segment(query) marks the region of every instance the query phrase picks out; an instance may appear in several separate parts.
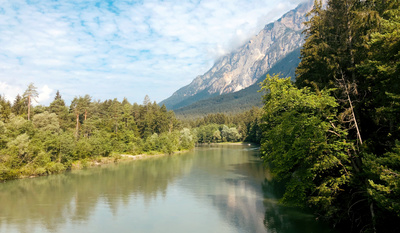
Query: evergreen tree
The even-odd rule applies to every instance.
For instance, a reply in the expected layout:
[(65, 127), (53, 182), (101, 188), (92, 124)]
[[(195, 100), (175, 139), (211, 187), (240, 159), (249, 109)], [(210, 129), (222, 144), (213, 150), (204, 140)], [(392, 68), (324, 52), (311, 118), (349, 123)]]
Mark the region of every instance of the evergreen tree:
[(27, 115), (28, 120), (30, 120), (31, 110), (31, 108), (32, 100), (36, 101), (36, 99), (39, 95), (36, 88), (33, 83), (30, 83), (27, 89), (24, 93), (23, 95), (23, 99), (27, 101), (27, 106), (28, 110)]
[(80, 97), (76, 97), (72, 100), (70, 108), (73, 112), (76, 118), (75, 135), (75, 137), (78, 137), (79, 133), (80, 117), (81, 114), (84, 114), (84, 119), (82, 120), (86, 120), (87, 118), (87, 109), (89, 108), (91, 101), (91, 97), (88, 95), (83, 96), (85, 97), (78, 96)]
[(20, 95), (18, 93), (17, 96), (16, 96), (12, 106), (12, 113), (14, 113), (16, 115), (23, 115), (25, 112), (25, 108), (27, 111), (25, 104), (24, 106), (24, 101)]
[[(361, 228), (369, 229), (373, 231), (390, 229), (390, 219), (398, 214), (397, 209), (384, 203), (396, 200), (390, 198), (398, 190), (393, 178), (398, 176), (398, 166), (395, 160), (398, 153), (396, 141), (400, 135), (398, 116), (400, 112), (399, 63), (399, 53), (400, 48), (399, 37), (399, 1), (393, 0), (386, 1), (376, 0), (367, 1), (349, 0), (329, 0), (325, 10), (317, 0), (306, 33), (306, 42), (301, 53), (302, 59), (296, 72), (297, 76), (297, 87), (309, 86), (318, 94), (326, 88), (335, 88), (333, 94), (338, 102), (337, 125), (346, 131), (346, 141), (354, 143), (354, 147), (348, 150), (349, 157), (353, 170), (352, 181), (349, 187), (349, 195), (343, 198), (343, 203), (348, 203), (347, 211), (351, 221)], [(378, 217), (377, 213), (384, 213), (388, 220)], [(387, 194), (387, 200), (381, 198)]]
[(301, 51), (301, 61), (296, 70), (296, 84), (301, 87), (304, 86), (317, 85), (319, 89), (327, 85), (333, 85), (332, 78), (333, 68), (331, 64), (332, 56), (334, 52), (329, 43), (328, 38), (327, 26), (325, 20), (327, 11), (323, 10), (322, 1), (318, 0), (314, 0), (314, 8), (307, 15), (312, 18), (304, 24), (308, 27), (304, 32), (306, 35), (306, 40)]
[(371, 34), (371, 38), (366, 46), (368, 53), (367, 59), (357, 66), (357, 71), (362, 75), (365, 80), (365, 88), (367, 93), (363, 101), (365, 116), (369, 126), (367, 133), (371, 139), (368, 143), (373, 147), (378, 148), (385, 144), (385, 150), (379, 152), (383, 153), (394, 146), (395, 142), (400, 136), (400, 131), (396, 128), (400, 123), (399, 115), (400, 113), (400, 57), (398, 52), (400, 49), (400, 35), (399, 37), (400, 20), (398, 16), (400, 13), (399, 7), (400, 3), (397, 1), (387, 1), (383, 6), (378, 7), (382, 12), (379, 22), (380, 30)]
[(49, 107), (49, 112), (57, 114), (60, 120), (60, 123), (61, 127), (65, 129), (67, 127), (68, 115), (68, 109), (66, 105), (65, 106), (65, 102), (62, 98), (58, 90), (54, 99), (50, 104)]

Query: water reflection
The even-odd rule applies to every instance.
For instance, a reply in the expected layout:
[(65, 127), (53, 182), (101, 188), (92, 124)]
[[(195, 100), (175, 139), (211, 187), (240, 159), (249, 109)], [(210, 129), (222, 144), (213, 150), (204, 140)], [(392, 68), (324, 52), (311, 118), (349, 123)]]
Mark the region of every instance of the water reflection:
[(113, 165), (101, 168), (96, 168), (53, 176), (12, 181), (0, 184), (0, 233), (5, 228), (4, 232), (11, 232), (6, 230), (8, 226), (17, 227), (18, 232), (31, 232), (33, 226), (40, 225), (45, 227), (47, 231), (54, 232), (68, 220), (76, 224), (85, 222), (93, 215), (99, 202), (105, 203), (112, 213), (116, 213), (118, 209), (129, 205), (131, 200), (138, 196), (143, 197), (145, 204), (160, 195), (164, 195), (169, 183), (173, 182), (176, 178), (185, 174), (191, 169), (193, 155), (178, 156), (169, 156), (162, 159), (150, 159), (138, 162)]
[(277, 200), (282, 197), (284, 192), (284, 188), (283, 184), (271, 179), (265, 179), (262, 184), (262, 188), (264, 196), (264, 203), (265, 213), (264, 222), (265, 226), (270, 232), (277, 233), (324, 233), (334, 233), (335, 231), (329, 228), (326, 224), (320, 223), (315, 220), (315, 216), (307, 212), (307, 210), (303, 210), (298, 208), (288, 207), (279, 204)]
[[(193, 187), (195, 193), (204, 193), (211, 201), (212, 206), (214, 206), (222, 217), (232, 226), (234, 226), (235, 232), (268, 232), (263, 223), (264, 213), (261, 184), (265, 177), (265, 173), (257, 155), (257, 150), (242, 149), (242, 147), (224, 146), (210, 149), (205, 153), (198, 157), (199, 161), (195, 161), (196, 169), (203, 170), (201, 169), (209, 170), (208, 174), (213, 174), (218, 173), (213, 180), (211, 175), (205, 181), (215, 189), (208, 193), (200, 188)], [(211, 168), (209, 166), (210, 160), (215, 167)], [(203, 188), (206, 186), (198, 186)]]
[(305, 214), (295, 209), (285, 208), (277, 204), (279, 185), (272, 182), (269, 173), (263, 167), (258, 157), (258, 151), (251, 147), (221, 145), (200, 147), (188, 153), (120, 164), (46, 177), (13, 181), (0, 184), (0, 232), (144, 232), (277, 232), (281, 233), (294, 232), (327, 232), (326, 227), (315, 224), (312, 215)]

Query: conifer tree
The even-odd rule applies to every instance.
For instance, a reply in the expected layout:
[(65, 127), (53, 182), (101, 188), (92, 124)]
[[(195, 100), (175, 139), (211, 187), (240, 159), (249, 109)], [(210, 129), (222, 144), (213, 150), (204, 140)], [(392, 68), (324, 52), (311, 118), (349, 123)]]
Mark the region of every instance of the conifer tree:
[(59, 118), (61, 127), (64, 128), (66, 128), (66, 124), (68, 116), (68, 109), (66, 105), (65, 106), (65, 101), (63, 100), (61, 95), (59, 91), (57, 89), (56, 95), (53, 101), (50, 103), (49, 108), (49, 112), (52, 113), (56, 113)]
[(76, 118), (75, 137), (77, 138), (79, 134), (80, 114), (84, 114), (85, 119), (86, 121), (87, 115), (87, 109), (89, 108), (91, 101), (91, 97), (88, 95), (83, 96), (85, 97), (78, 96), (80, 97), (75, 97), (71, 103), (70, 109), (74, 112)]
[(20, 115), (24, 114), (26, 107), (25, 105), (24, 107), (24, 101), (21, 96), (22, 95), (17, 94), (17, 95), (14, 100), (12, 107), (12, 112), (16, 115)]
[(27, 102), (27, 106), (28, 110), (27, 116), (28, 120), (30, 120), (31, 110), (31, 106), (32, 100), (36, 101), (36, 99), (39, 95), (36, 88), (33, 83), (30, 83), (26, 91), (24, 92), (23, 97)]
[[(374, 231), (378, 229), (389, 229), (385, 225), (390, 222), (382, 218), (378, 220), (378, 213), (385, 213), (385, 217), (394, 216), (387, 213), (397, 209), (387, 203), (394, 200), (389, 198), (382, 202), (385, 192), (389, 197), (398, 192), (397, 183), (393, 181), (394, 177), (398, 177), (399, 165), (395, 162), (398, 155), (398, 145), (396, 141), (400, 135), (400, 121), (398, 117), (400, 113), (400, 91), (399, 52), (400, 48), (399, 23), (399, 1), (393, 0), (368, 0), (364, 1), (352, 0), (328, 0), (325, 10), (317, 0), (306, 32), (306, 41), (301, 53), (301, 61), (296, 71), (298, 87), (310, 86), (317, 94), (326, 88), (335, 88), (334, 95), (338, 103), (338, 125), (347, 131), (346, 141), (354, 143), (354, 147), (348, 150), (349, 156), (354, 173), (348, 195), (343, 201), (348, 206), (347, 211), (350, 216), (349, 220), (357, 224), (360, 228), (364, 227)], [(396, 215), (396, 211), (391, 213)]]

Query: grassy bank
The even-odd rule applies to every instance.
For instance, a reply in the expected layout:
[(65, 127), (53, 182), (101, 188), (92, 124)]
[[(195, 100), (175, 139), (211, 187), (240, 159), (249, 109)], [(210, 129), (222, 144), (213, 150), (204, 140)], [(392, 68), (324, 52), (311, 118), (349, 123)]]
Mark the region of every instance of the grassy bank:
[(153, 151), (136, 155), (113, 153), (107, 157), (99, 156), (82, 159), (73, 161), (70, 165), (63, 164), (54, 162), (50, 162), (42, 167), (28, 167), (21, 169), (17, 171), (11, 171), (0, 167), (0, 173), (7, 174), (6, 179), (0, 180), (0, 183), (5, 182), (9, 180), (29, 178), (33, 178), (42, 176), (46, 176), (55, 174), (59, 174), (71, 170), (78, 170), (92, 167), (96, 167), (104, 165), (116, 163), (125, 162), (136, 160), (140, 160), (168, 155), (176, 154), (188, 151), (189, 150), (183, 150), (179, 151), (176, 151), (172, 153), (165, 153)]

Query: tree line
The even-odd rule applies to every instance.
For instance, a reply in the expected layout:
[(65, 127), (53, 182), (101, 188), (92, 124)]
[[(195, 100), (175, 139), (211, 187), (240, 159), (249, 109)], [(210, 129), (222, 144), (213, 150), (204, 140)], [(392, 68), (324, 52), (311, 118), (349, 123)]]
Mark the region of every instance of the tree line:
[(93, 99), (88, 95), (74, 97), (68, 107), (58, 91), (49, 106), (32, 106), (39, 93), (32, 82), (27, 88), (23, 95), (17, 95), (12, 104), (0, 95), (0, 181), (24, 177), (58, 173), (70, 169), (75, 162), (79, 161), (85, 164), (90, 161), (105, 157), (118, 159), (120, 154), (164, 153), (170, 154), (176, 151), (191, 149), (197, 143), (231, 142), (246, 141), (259, 142), (261, 134), (258, 122), (261, 117), (261, 109), (254, 108), (247, 112), (235, 115), (217, 114), (212, 114), (193, 120), (178, 120), (173, 111), (168, 111), (164, 105), (160, 106), (155, 102), (151, 102), (147, 95), (142, 104), (131, 104), (126, 98), (121, 102), (116, 99), (102, 101)]
[(282, 199), (284, 203), (305, 207), (312, 207), (319, 219), (325, 220), (347, 232), (399, 232), (400, 208), (400, 57), (400, 2), (395, 0), (329, 0), (324, 7), (322, 2), (317, 0), (307, 22), (306, 41), (301, 52), (301, 61), (296, 71), (296, 83), (292, 83), (289, 79), (279, 79), (277, 75), (267, 77), (261, 87), (268, 92), (264, 96), (264, 111), (262, 119), (262, 144), (261, 148), (264, 160), (278, 179), (286, 183), (286, 189)]
[(173, 112), (167, 110), (165, 106), (160, 106), (146, 97), (142, 105), (129, 103), (126, 98), (121, 102), (116, 99), (103, 101), (95, 101), (88, 95), (75, 97), (68, 107), (58, 91), (50, 106), (32, 106), (32, 101), (38, 96), (36, 87), (31, 83), (22, 96), (18, 95), (12, 104), (0, 95), (0, 181), (10, 179), (29, 176), (43, 175), (61, 172), (71, 168), (73, 161), (83, 161), (93, 159), (97, 157), (108, 157), (123, 153), (135, 154), (148, 153), (169, 153), (192, 148), (195, 142), (195, 138), (190, 130), (181, 126), (181, 122), (176, 119)]

